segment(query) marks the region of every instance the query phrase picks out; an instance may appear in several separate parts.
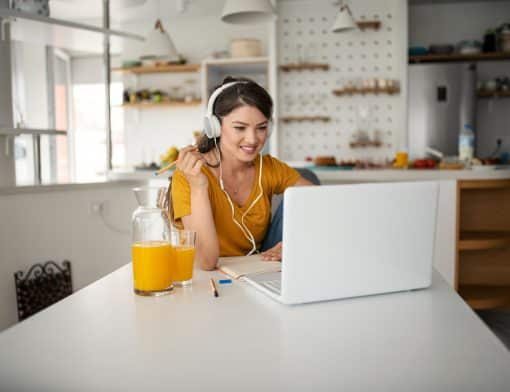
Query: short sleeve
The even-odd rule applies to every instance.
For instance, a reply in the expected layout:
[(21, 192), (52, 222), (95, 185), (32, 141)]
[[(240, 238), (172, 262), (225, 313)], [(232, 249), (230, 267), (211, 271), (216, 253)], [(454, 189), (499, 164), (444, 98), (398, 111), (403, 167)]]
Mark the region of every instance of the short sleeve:
[(184, 175), (181, 171), (177, 169), (174, 173), (172, 177), (172, 187), (171, 189), (172, 203), (174, 215), (174, 219), (178, 221), (184, 216), (191, 215), (190, 187), (188, 182)]
[(268, 162), (271, 170), (272, 188), (272, 192), (275, 194), (280, 194), (284, 192), (287, 187), (294, 186), (299, 179), (300, 175), (297, 171), (289, 166), (285, 163), (275, 158), (268, 156), (269, 162)]

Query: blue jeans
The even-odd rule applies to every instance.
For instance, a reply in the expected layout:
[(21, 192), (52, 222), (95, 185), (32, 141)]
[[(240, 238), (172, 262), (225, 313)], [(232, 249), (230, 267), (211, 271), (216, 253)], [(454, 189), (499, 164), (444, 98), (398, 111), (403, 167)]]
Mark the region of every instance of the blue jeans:
[(269, 249), (276, 245), (278, 242), (282, 241), (283, 225), (283, 199), (275, 212), (273, 216), (267, 233), (262, 244), (261, 251), (264, 251)]

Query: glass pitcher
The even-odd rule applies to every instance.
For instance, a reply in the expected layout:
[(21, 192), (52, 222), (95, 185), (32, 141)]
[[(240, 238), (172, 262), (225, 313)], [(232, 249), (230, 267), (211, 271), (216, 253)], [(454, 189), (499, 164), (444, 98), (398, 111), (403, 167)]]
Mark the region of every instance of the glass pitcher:
[(139, 205), (132, 215), (133, 236), (132, 241), (132, 253), (134, 288), (136, 294), (147, 296), (156, 296), (170, 293), (173, 289), (172, 267), (174, 260), (174, 253), (171, 243), (171, 227), (166, 213), (167, 189), (163, 187), (139, 187), (133, 189)]

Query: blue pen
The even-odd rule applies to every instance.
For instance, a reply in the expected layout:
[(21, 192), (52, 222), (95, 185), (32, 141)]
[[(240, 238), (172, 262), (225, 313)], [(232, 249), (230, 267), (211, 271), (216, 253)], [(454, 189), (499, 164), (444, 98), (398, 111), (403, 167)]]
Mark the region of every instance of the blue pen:
[(221, 279), (217, 282), (219, 282), (219, 284), (228, 284), (232, 283), (232, 280), (230, 279)]

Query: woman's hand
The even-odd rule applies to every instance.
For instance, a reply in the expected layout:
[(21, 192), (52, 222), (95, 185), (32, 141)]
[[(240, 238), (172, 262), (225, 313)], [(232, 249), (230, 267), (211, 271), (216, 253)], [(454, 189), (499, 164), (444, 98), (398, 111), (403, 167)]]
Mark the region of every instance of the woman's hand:
[(198, 151), (197, 146), (189, 146), (182, 149), (179, 153), (176, 166), (182, 171), (189, 183), (191, 188), (203, 187), (207, 187), (208, 183), (207, 178), (201, 170), (204, 163), (204, 159)]
[(275, 246), (268, 250), (261, 253), (261, 257), (263, 261), (281, 261), (282, 255), (282, 243), (280, 240)]

